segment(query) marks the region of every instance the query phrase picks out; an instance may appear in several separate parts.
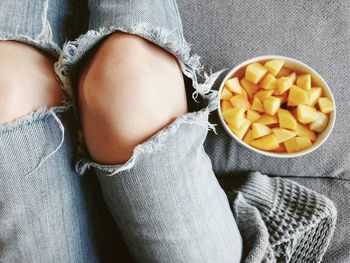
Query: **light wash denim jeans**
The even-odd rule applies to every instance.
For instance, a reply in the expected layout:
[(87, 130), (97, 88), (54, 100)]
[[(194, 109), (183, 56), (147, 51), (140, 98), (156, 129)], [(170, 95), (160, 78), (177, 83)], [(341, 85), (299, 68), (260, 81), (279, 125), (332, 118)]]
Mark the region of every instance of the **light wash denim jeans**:
[[(212, 170), (211, 162), (202, 147), (209, 128), (208, 115), (213, 109), (218, 95), (210, 89), (218, 73), (205, 78), (204, 83), (200, 83), (198, 77), (202, 69), (198, 56), (190, 54), (190, 49), (183, 36), (182, 25), (175, 0), (91, 0), (87, 2), (90, 12), (87, 32), (75, 40), (66, 42), (80, 29), (72, 26), (79, 12), (75, 2), (66, 0), (1, 0), (0, 5), (0, 39), (21, 41), (37, 47), (59, 58), (54, 69), (71, 97), (66, 99), (66, 105), (40, 110), (11, 123), (0, 125), (0, 262), (103, 262), (104, 256), (99, 249), (100, 245), (95, 233), (96, 217), (96, 204), (82, 175), (89, 169), (95, 171), (101, 187), (104, 199), (134, 258), (139, 262), (240, 262), (242, 255), (242, 241), (226, 195), (220, 187)], [(82, 143), (76, 152), (77, 134), (79, 130), (77, 117), (70, 105), (74, 98), (78, 64), (87, 52), (106, 36), (117, 31), (121, 31), (139, 35), (171, 52), (177, 58), (185, 76), (191, 80), (194, 89), (193, 98), (204, 101), (204, 106), (199, 110), (179, 116), (175, 121), (148, 140), (135, 148), (133, 155), (125, 164), (103, 165), (90, 161)], [(123, 258), (114, 258), (112, 262), (124, 262)]]

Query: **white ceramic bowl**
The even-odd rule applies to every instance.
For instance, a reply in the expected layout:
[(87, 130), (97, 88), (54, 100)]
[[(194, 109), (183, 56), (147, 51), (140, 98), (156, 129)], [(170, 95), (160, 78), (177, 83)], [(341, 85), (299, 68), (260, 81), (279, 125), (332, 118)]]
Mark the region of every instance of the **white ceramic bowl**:
[(317, 86), (322, 88), (324, 95), (332, 100), (334, 104), (334, 111), (330, 113), (329, 117), (329, 122), (327, 127), (322, 133), (318, 134), (317, 139), (312, 146), (301, 151), (293, 153), (283, 153), (269, 152), (257, 149), (247, 144), (240, 139), (230, 130), (228, 126), (223, 119), (219, 100), (218, 111), (219, 118), (223, 126), (227, 133), (239, 143), (243, 145), (247, 148), (257, 153), (272, 157), (283, 158), (299, 157), (312, 152), (322, 145), (326, 140), (330, 134), (334, 126), (335, 121), (336, 117), (336, 107), (334, 98), (332, 93), (329, 87), (325, 81), (315, 70), (303, 63), (297, 60), (288, 57), (272, 55), (267, 55), (253, 58), (246, 61), (233, 68), (226, 76), (223, 80), (220, 86), (219, 91), (220, 96), (222, 91), (225, 81), (232, 77), (238, 77), (240, 78), (244, 76), (244, 70), (247, 65), (254, 62), (264, 62), (268, 60), (277, 59), (284, 60), (285, 62), (284, 66), (298, 73), (310, 73), (312, 77), (313, 82), (313, 86)]

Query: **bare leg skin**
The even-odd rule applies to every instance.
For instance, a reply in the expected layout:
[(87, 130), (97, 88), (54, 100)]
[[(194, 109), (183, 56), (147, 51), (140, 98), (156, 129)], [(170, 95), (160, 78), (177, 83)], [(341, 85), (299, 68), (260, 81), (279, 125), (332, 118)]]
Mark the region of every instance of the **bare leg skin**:
[(115, 33), (108, 37), (89, 58), (81, 73), (79, 84), (79, 105), (83, 131), (89, 152), (93, 160), (106, 164), (123, 163), (131, 157), (134, 147), (143, 142), (170, 123), (178, 116), (187, 112), (186, 94), (183, 76), (176, 59), (172, 55), (155, 45), (137, 36), (121, 33)]
[(37, 49), (29, 45), (13, 41), (0, 41), (0, 123), (10, 122), (16, 119), (36, 110), (42, 106), (50, 107), (61, 104), (62, 96), (62, 91), (59, 80), (56, 77), (53, 68), (53, 63), (54, 59)]

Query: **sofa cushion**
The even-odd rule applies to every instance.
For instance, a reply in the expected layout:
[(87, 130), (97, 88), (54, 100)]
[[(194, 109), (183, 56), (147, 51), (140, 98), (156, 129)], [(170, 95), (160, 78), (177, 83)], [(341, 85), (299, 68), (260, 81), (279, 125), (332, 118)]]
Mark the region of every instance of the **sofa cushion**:
[[(235, 1), (229, 0), (211, 0), (192, 1), (178, 0), (179, 6), (183, 20), (186, 38), (193, 46), (193, 51), (202, 56), (202, 62), (214, 71), (224, 68), (229, 69), (248, 59), (256, 56), (272, 54), (288, 56), (299, 60), (311, 66), (322, 75), (334, 93), (337, 107), (337, 120), (332, 134), (324, 144), (314, 152), (298, 158), (290, 159), (280, 159), (268, 157), (258, 154), (240, 145), (228, 136), (219, 124), (217, 129), (218, 135), (211, 132), (207, 138), (205, 148), (212, 160), (214, 169), (218, 173), (252, 170), (261, 171), (262, 173), (289, 176), (333, 177), (350, 179), (350, 136), (346, 135), (350, 127), (350, 84), (349, 80), (350, 64), (350, 6), (347, 1), (339, 0), (329, 1), (305, 0), (301, 1), (281, 0), (258, 1), (254, 0)], [(211, 115), (211, 122), (220, 123), (214, 111)]]

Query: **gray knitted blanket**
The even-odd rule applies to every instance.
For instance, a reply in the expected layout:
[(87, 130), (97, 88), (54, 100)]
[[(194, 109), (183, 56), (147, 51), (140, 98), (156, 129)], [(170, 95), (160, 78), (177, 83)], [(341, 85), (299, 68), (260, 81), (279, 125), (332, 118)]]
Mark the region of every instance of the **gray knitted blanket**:
[(332, 201), (322, 195), (308, 189), (292, 181), (276, 177), (272, 178), (257, 172), (248, 175), (245, 182), (235, 189), (228, 192), (229, 199), (232, 200), (232, 206), (239, 229), (243, 239), (245, 256), (244, 263), (273, 262), (293, 262), (298, 263), (321, 262), (332, 237), (335, 227), (337, 213)]

